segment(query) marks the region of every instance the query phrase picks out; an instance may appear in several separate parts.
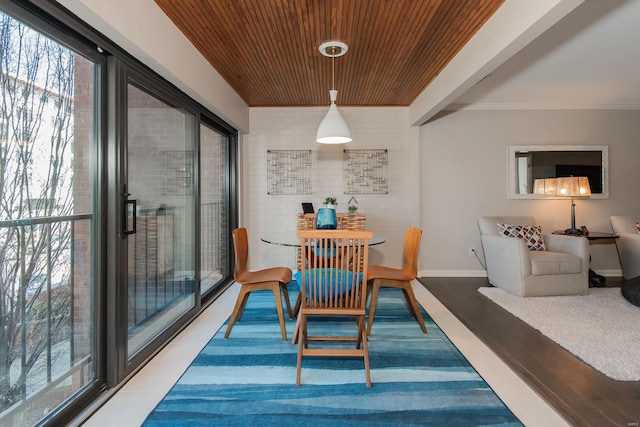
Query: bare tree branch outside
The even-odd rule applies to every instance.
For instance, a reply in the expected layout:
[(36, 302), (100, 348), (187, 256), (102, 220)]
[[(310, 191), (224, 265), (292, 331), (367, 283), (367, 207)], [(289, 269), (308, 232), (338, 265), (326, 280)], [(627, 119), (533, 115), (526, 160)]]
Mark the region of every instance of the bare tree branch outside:
[(74, 52), (32, 30), (13, 18), (0, 13), (0, 225), (0, 421), (3, 412), (44, 388), (65, 373), (55, 366), (62, 365), (67, 373), (73, 364), (70, 327), (73, 320), (71, 278), (73, 221), (59, 219), (74, 214), (73, 182), (74, 176)]

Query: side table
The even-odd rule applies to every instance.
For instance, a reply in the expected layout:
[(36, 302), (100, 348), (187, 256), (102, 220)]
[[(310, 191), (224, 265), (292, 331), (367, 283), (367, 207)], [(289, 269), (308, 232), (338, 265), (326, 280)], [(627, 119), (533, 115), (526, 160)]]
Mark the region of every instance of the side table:
[[(606, 243), (606, 240), (610, 240), (610, 243), (615, 243), (615, 241), (619, 236), (613, 233), (601, 232), (590, 232), (586, 234), (568, 234), (563, 230), (555, 230), (552, 234), (564, 235), (576, 237), (584, 237), (588, 239), (590, 243), (597, 241), (605, 241), (601, 243)], [(589, 271), (589, 287), (606, 287), (606, 278), (603, 276), (598, 274), (590, 268)]]

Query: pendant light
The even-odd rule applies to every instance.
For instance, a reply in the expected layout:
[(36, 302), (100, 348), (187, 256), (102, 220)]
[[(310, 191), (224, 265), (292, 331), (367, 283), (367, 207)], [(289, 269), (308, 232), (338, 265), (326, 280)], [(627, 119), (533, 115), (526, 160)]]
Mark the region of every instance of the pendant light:
[(337, 144), (346, 143), (352, 141), (350, 130), (348, 125), (341, 115), (336, 106), (337, 92), (335, 88), (335, 58), (344, 55), (349, 48), (345, 43), (332, 41), (321, 44), (319, 48), (322, 55), (332, 58), (332, 88), (330, 91), (330, 97), (331, 103), (328, 111), (318, 128), (315, 142), (327, 144)]

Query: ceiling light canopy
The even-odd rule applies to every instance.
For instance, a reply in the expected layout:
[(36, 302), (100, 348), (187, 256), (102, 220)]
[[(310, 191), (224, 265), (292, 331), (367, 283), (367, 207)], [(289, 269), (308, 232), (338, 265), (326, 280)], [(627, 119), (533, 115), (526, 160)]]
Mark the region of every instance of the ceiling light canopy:
[(346, 143), (352, 141), (350, 129), (348, 125), (336, 107), (337, 91), (335, 88), (335, 58), (344, 55), (349, 48), (345, 43), (332, 41), (321, 44), (319, 48), (322, 55), (332, 58), (332, 88), (330, 91), (330, 99), (331, 103), (328, 111), (318, 128), (316, 138), (317, 143), (332, 144), (337, 144)]

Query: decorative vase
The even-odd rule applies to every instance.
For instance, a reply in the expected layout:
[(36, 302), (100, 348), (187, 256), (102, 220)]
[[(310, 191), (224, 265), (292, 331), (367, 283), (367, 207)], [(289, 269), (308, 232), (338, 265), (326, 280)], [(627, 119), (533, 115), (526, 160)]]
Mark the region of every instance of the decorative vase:
[(337, 229), (337, 216), (335, 206), (328, 205), (325, 207), (319, 208), (316, 217), (316, 229)]

